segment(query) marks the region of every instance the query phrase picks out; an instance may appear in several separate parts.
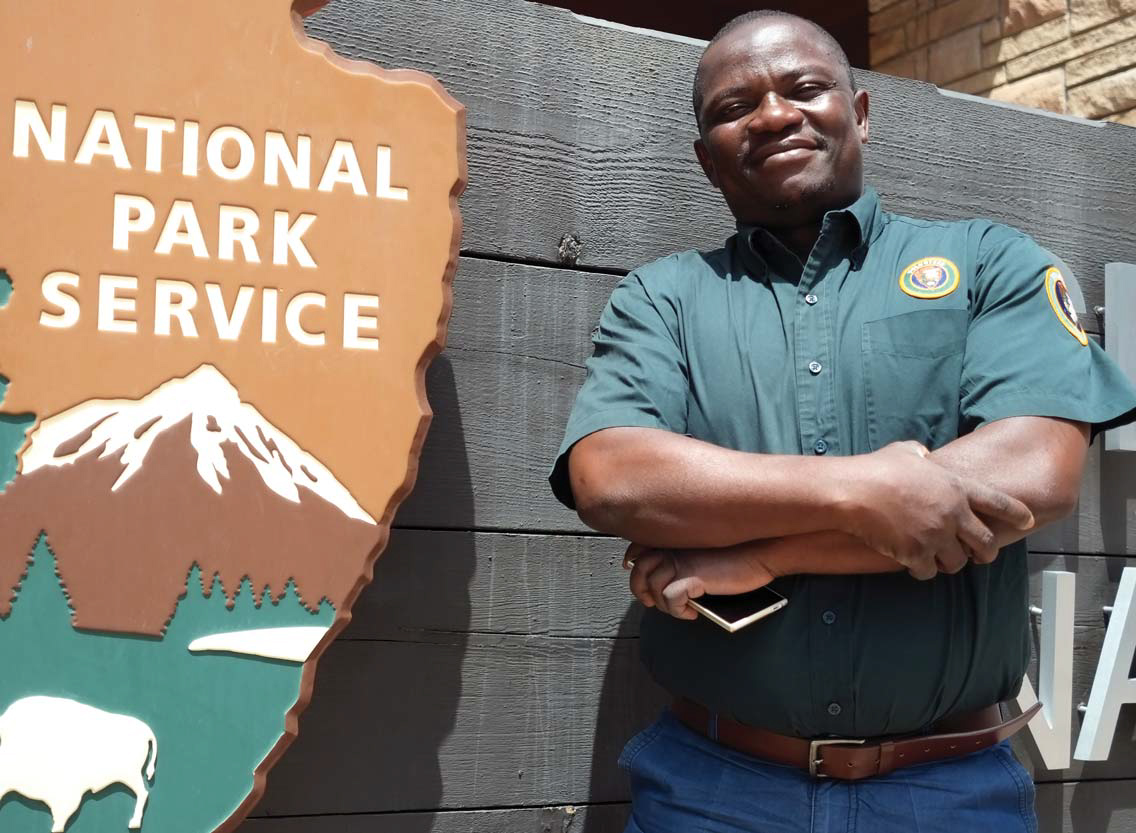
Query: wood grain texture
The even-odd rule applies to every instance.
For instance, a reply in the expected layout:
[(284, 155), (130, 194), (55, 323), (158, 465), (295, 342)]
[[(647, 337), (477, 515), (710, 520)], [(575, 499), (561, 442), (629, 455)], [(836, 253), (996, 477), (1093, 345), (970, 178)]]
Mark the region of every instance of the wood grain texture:
[(656, 717), (667, 699), (642, 672), (634, 640), (562, 639), (439, 632), (420, 642), (338, 642), (323, 657), (313, 702), (302, 718), (299, 738), (271, 775), (260, 811), (268, 815), (303, 815), (551, 805), (626, 800), (627, 786), (615, 763), (625, 740)]
[[(455, 301), (446, 353), (434, 363), (428, 375), (428, 392), (436, 415), (422, 455), (417, 487), (396, 516), (396, 526), (587, 532), (577, 517), (554, 499), (545, 480), (560, 443), (575, 394), (584, 377), (584, 363), (591, 352), (590, 334), (618, 278), (614, 276), (464, 257), (455, 284)], [(1123, 451), (1101, 455), (1099, 439), (1090, 454), (1077, 515), (1034, 536), (1033, 549), (1055, 552), (1136, 553), (1136, 468)]]
[(341, 639), (350, 640), (430, 641), (439, 633), (467, 633), (595, 639), (637, 638), (641, 609), (629, 592), (626, 573), (621, 566), (625, 543), (609, 537), (394, 530), (387, 551), (376, 566), (375, 580), (353, 609), (353, 620)]
[[(615, 764), (622, 743), (656, 716), (667, 698), (647, 677), (637, 658), (638, 609), (627, 602), (626, 577), (617, 560), (622, 547), (615, 539), (404, 530), (393, 533), (391, 547), (355, 612), (355, 621), (322, 661), (313, 702), (302, 720), (299, 739), (272, 774), (259, 815), (309, 816), (339, 813), (387, 813), (495, 807), (544, 807), (627, 800), (627, 783)], [(1087, 698), (1103, 636), (1102, 606), (1113, 602), (1120, 569), (1132, 561), (1117, 558), (1031, 555), (1031, 582), (1037, 602), (1042, 569), (1068, 569), (1078, 574), (1073, 703)], [(1108, 764), (1079, 764), (1064, 773), (1037, 771), (1038, 780), (1136, 778), (1136, 715), (1125, 709)], [(1019, 750), (1027, 764), (1031, 755), (1028, 743)]]
[(240, 828), (241, 833), (622, 833), (629, 810), (629, 805), (618, 803), (603, 805), (564, 806), (517, 809), (344, 815), (288, 818), (253, 817)]
[[(466, 249), (516, 258), (558, 262), (561, 238), (570, 234), (582, 242), (579, 264), (625, 270), (678, 249), (717, 247), (734, 225), (718, 195), (707, 185), (690, 149), (696, 134), (690, 109), (690, 86), (700, 47), (582, 22), (566, 11), (517, 0), (423, 0), (399, 5), (373, 0), (339, 0), (307, 21), (308, 30), (347, 56), (431, 71), (469, 110), (470, 188), (463, 202)], [(916, 216), (955, 219), (982, 215), (1022, 228), (1063, 257), (1080, 278), (1089, 308), (1102, 302), (1103, 264), (1109, 261), (1136, 262), (1136, 225), (1131, 221), (1136, 183), (1128, 174), (1136, 137), (1130, 128), (1041, 114), (956, 95), (942, 95), (931, 85), (860, 71), (860, 83), (872, 92), (872, 134), (866, 173), (892, 210)], [(1098, 324), (1090, 313), (1084, 321), (1094, 331)]]

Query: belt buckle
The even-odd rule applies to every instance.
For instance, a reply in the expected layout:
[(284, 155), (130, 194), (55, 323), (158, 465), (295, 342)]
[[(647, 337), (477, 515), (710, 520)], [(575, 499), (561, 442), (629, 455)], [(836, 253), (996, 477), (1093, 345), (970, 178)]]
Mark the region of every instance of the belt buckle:
[(809, 775), (814, 778), (823, 778), (832, 777), (823, 774), (818, 771), (819, 764), (823, 763), (823, 758), (818, 757), (819, 748), (823, 746), (838, 745), (862, 745), (866, 743), (866, 739), (833, 738), (831, 739), (814, 739), (809, 742), (809, 758), (808, 767)]

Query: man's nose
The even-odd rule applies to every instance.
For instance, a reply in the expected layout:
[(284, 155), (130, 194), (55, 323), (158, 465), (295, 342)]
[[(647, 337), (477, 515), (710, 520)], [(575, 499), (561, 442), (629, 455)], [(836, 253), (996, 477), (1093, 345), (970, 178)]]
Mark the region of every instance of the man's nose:
[(771, 91), (763, 97), (759, 105), (752, 114), (748, 124), (748, 129), (755, 132), (762, 132), (779, 133), (787, 128), (800, 123), (803, 119), (801, 112), (790, 102), (775, 92)]

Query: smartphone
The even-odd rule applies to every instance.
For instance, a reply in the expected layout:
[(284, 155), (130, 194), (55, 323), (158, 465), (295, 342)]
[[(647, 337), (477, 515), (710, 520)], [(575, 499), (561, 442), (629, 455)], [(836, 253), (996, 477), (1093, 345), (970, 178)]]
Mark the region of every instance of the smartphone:
[(736, 595), (703, 595), (697, 599), (689, 600), (688, 604), (702, 615), (729, 632), (733, 633), (785, 607), (788, 603), (787, 598), (768, 587), (763, 587), (756, 590)]

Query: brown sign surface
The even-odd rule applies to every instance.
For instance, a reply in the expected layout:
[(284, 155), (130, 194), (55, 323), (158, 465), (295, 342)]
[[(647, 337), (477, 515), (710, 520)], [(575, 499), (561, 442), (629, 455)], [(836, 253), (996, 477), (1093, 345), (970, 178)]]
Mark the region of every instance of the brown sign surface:
[[(426, 75), (344, 60), (304, 35), (299, 17), (323, 4), (309, 0), (204, 0), (190, 4), (111, 0), (89, 3), (0, 0), (0, 376), (7, 380), (0, 407), (9, 421), (25, 416), (16, 473), (0, 496), (0, 645), (5, 618), (15, 622), (38, 539), (49, 546), (78, 631), (160, 637), (178, 611), (191, 569), (219, 583), (232, 606), (243, 581), (259, 606), (277, 604), (293, 591), (308, 612), (330, 603), (335, 619), (314, 648), (296, 648), (300, 628), (270, 629), (230, 653), (306, 663), (295, 713), (308, 700), (316, 657), (344, 625), (386, 539), (392, 513), (411, 487), (429, 416), (424, 390), (425, 367), (443, 344), (460, 235), (457, 198), (465, 184), (464, 110)], [(257, 769), (256, 787), (231, 818), (250, 807), (280, 743)]]

